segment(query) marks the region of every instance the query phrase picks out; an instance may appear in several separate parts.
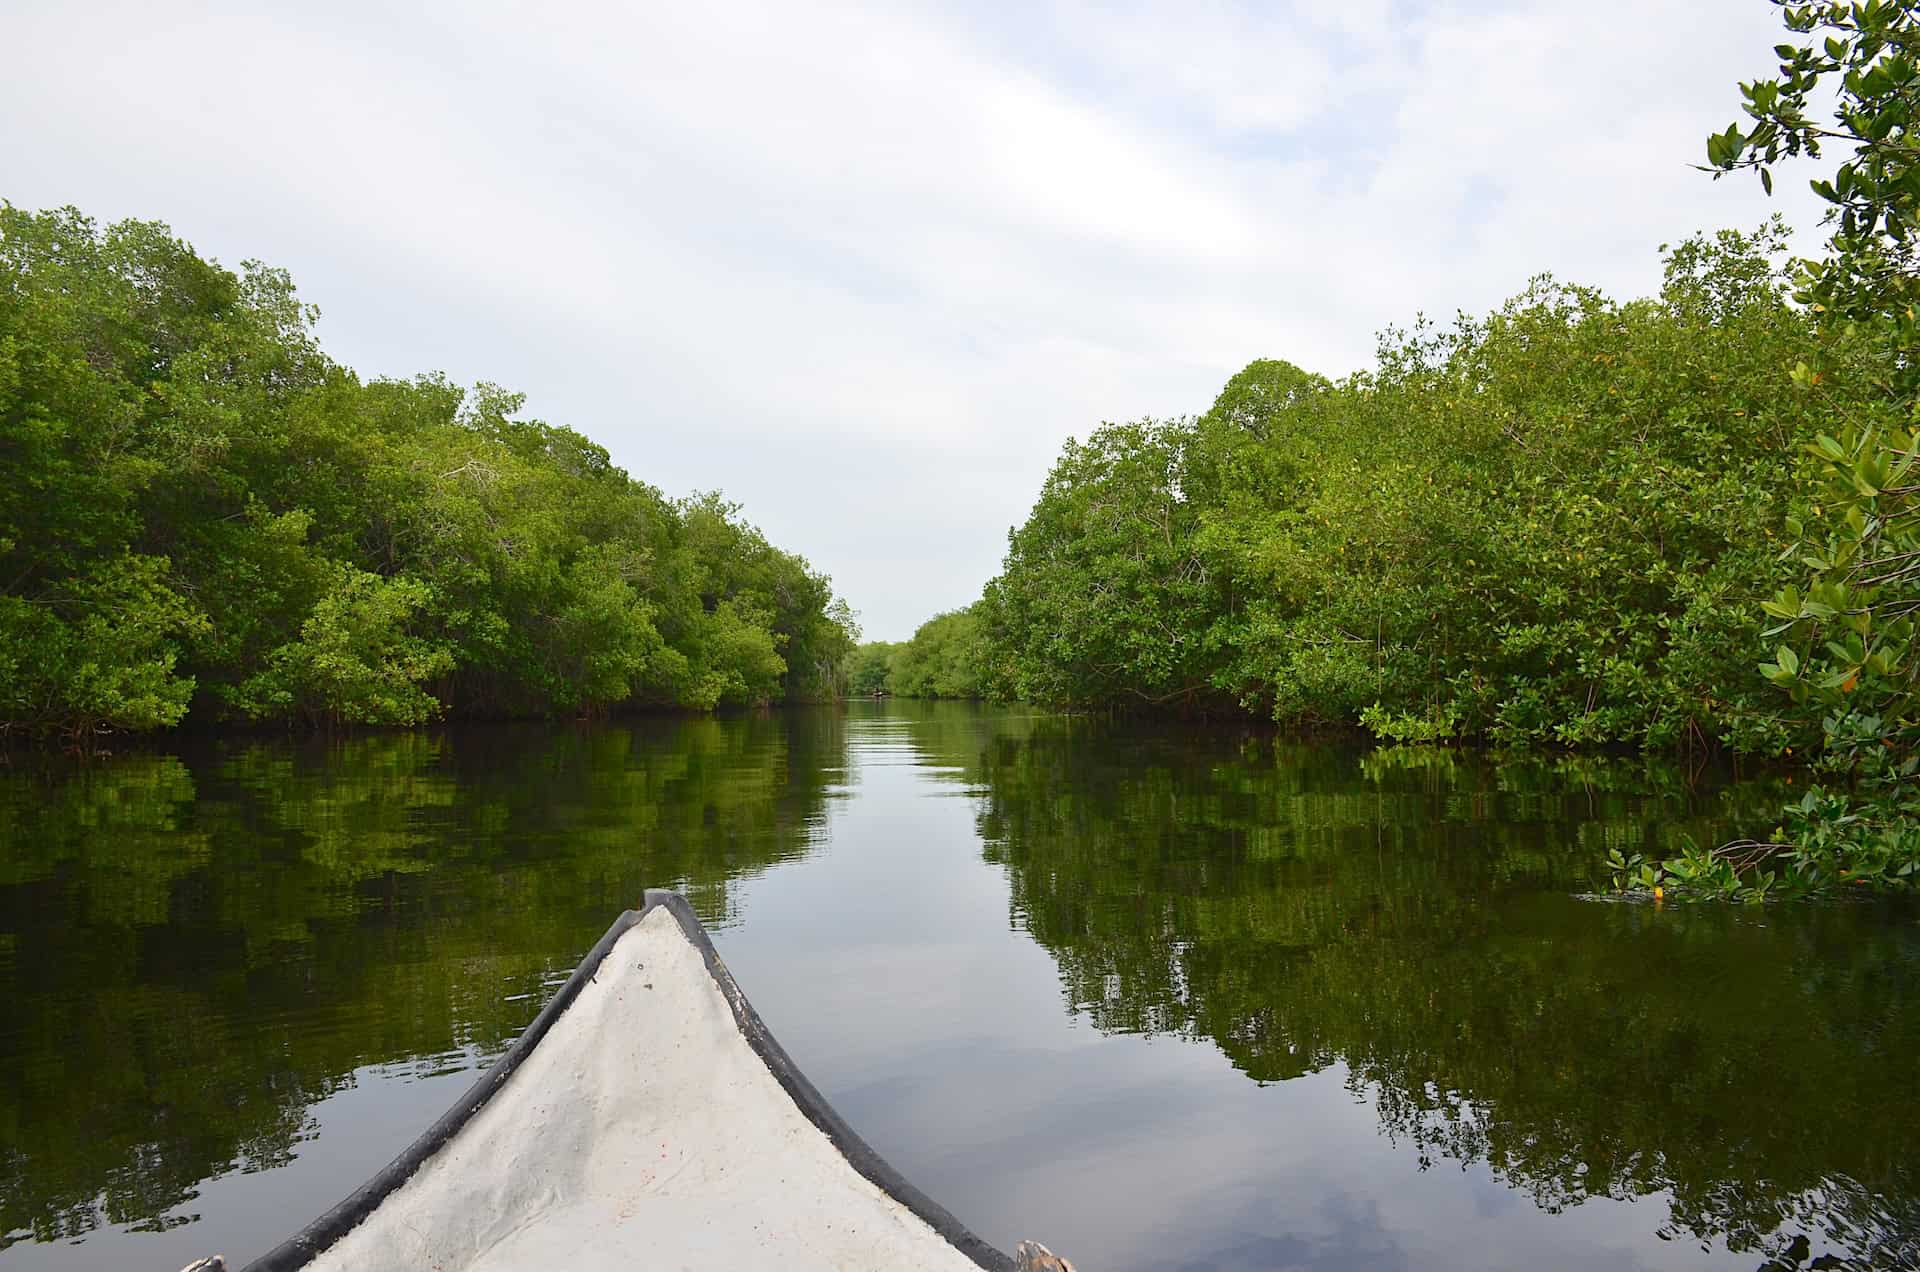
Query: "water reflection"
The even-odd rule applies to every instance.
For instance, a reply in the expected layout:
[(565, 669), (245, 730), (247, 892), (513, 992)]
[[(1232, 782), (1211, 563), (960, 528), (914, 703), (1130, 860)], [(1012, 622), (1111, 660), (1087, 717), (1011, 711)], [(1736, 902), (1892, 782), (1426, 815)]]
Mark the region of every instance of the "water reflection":
[[(1291, 745), (1251, 732), (1145, 730), (943, 705), (894, 705), (758, 717), (362, 736), (331, 744), (255, 738), (76, 767), (20, 763), (0, 777), (0, 1245), (50, 1264), (80, 1237), (95, 1266), (167, 1263), (157, 1243), (212, 1231), (236, 1255), (241, 1207), (266, 1210), (244, 1239), (269, 1242), (337, 1198), (432, 1116), (517, 1032), (611, 918), (649, 885), (686, 889), (782, 1037), (849, 1116), (916, 1181), (997, 1239), (1039, 1234), (1103, 1269), (1600, 1265), (1594, 1230), (1625, 1217), (1637, 1266), (1734, 1260), (1743, 1266), (1920, 1266), (1914, 1081), (1920, 1046), (1920, 932), (1911, 913), (1870, 905), (1750, 909), (1653, 907), (1583, 901), (1604, 856), (1750, 829), (1785, 797), (1782, 784), (1617, 760), (1497, 761), (1465, 753)], [(1466, 1166), (1474, 1183), (1420, 1194), (1377, 1179), (1383, 1163)], [(1460, 1255), (1461, 1233), (1509, 1235), (1511, 1248)], [(262, 1180), (305, 1180), (264, 1208)], [(1327, 1189), (1301, 1185), (1322, 1160)]]
[(208, 1178), (283, 1165), (314, 1128), (308, 1112), (366, 1065), (400, 1063), (420, 1076), (464, 1067), (497, 1051), (522, 1028), (611, 917), (649, 886), (679, 885), (711, 924), (729, 923), (736, 881), (814, 847), (824, 804), (846, 766), (839, 720), (822, 714), (798, 724), (763, 719), (677, 721), (579, 732), (510, 730), (378, 735), (302, 746), (260, 741), (174, 755), (131, 755), (79, 770), (61, 764), (0, 772), (0, 1237), (0, 1244), (70, 1240), (105, 1224), (154, 1231), (192, 1218), (181, 1210)]
[(1057, 722), (960, 750), (984, 798), (979, 820), (987, 857), (1008, 868), (1013, 914), (1057, 960), (1069, 1006), (1105, 1031), (1209, 1038), (1249, 1078), (1272, 1083), (1340, 1065), (1350, 1090), (1373, 1103), (1383, 1131), (1423, 1161), (1481, 1162), (1550, 1213), (1595, 1197), (1669, 1196), (1666, 1234), (1781, 1260), (1848, 1254), (1862, 1266), (1910, 1265), (1920, 1258), (1913, 1174), (1920, 1108), (1910, 1097), (1920, 1048), (1920, 932), (1909, 916), (1866, 906), (1744, 908), (1607, 905), (1575, 898), (1601, 876), (1603, 854), (1752, 824), (1781, 799), (1772, 782), (1697, 785), (1675, 770), (1620, 760), (1493, 763), (1468, 754), (1404, 751), (1355, 756), (1249, 738), (1235, 754), (1210, 739), (1172, 738)]

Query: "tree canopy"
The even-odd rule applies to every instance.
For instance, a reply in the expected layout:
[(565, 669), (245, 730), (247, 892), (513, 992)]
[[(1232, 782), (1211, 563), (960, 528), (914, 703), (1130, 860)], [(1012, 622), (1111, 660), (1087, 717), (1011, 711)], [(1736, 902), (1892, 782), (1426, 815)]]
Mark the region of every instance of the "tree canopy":
[[(1475, 738), (1560, 745), (1716, 746), (1777, 753), (1808, 732), (1752, 669), (1764, 619), (1755, 601), (1788, 581), (1780, 527), (1799, 504), (1797, 443), (1810, 433), (1806, 399), (1788, 372), (1818, 338), (1809, 315), (1789, 299), (1781, 226), (1688, 240), (1668, 250), (1661, 294), (1627, 303), (1543, 277), (1495, 313), (1386, 333), (1374, 369), (1335, 382), (1270, 359), (1246, 367), (1200, 418), (1108, 425), (1065, 448), (982, 600), (981, 678), (1013, 695), (1069, 707), (1157, 706), (1255, 712), (1281, 723), (1363, 725), (1390, 739)], [(1829, 390), (1845, 401), (1874, 396), (1867, 350), (1854, 350)]]
[(0, 730), (88, 737), (100, 730), (150, 730), (189, 720), (413, 724), (445, 714), (503, 716), (594, 713), (629, 705), (701, 709), (834, 694), (854, 627), (823, 574), (771, 544), (717, 493), (673, 500), (614, 466), (606, 450), (573, 430), (523, 416), (523, 398), (485, 383), (466, 391), (438, 376), (366, 381), (323, 355), (313, 334), (317, 311), (299, 300), (287, 273), (249, 261), (236, 273), (200, 257), (159, 223), (127, 222), (103, 228), (73, 209), (34, 214), (3, 205), (0, 209), (0, 464), (10, 476), (0, 487)]

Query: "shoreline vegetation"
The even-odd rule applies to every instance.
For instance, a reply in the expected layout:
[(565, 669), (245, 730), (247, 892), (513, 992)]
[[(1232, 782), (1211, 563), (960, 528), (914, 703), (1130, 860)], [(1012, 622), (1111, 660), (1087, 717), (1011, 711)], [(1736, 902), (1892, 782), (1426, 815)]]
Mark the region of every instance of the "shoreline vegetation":
[(1775, 262), (1786, 233), (1780, 225), (1689, 241), (1670, 252), (1662, 295), (1625, 304), (1541, 277), (1494, 315), (1385, 333), (1375, 369), (1334, 381), (1278, 360), (1258, 360), (1230, 379), (1203, 416), (1109, 424), (1066, 444), (1025, 523), (1011, 532), (1003, 569), (971, 606), (932, 619), (901, 645), (862, 644), (849, 662), (848, 686), (913, 696), (1010, 698), (1066, 708), (1250, 715), (1284, 726), (1349, 725), (1390, 741), (1710, 749), (1774, 755), (1807, 738), (1755, 667), (1764, 617), (1756, 604), (1792, 579), (1779, 527), (1795, 506), (1795, 437), (1808, 406), (1784, 372), (1818, 337)]
[(673, 500), (614, 466), (604, 449), (573, 430), (522, 417), (523, 398), (485, 383), (466, 391), (439, 376), (366, 381), (323, 355), (313, 336), (317, 310), (299, 300), (287, 273), (249, 261), (236, 273), (200, 257), (159, 223), (127, 221), (103, 229), (73, 208), (33, 214), (0, 204), (0, 517), (0, 736), (57, 740), (84, 751), (104, 737), (190, 724), (415, 725), (439, 719), (593, 716), (630, 708), (710, 709), (839, 696), (839, 667), (855, 636), (851, 612), (806, 560), (774, 546), (717, 492)]
[[(1849, 156), (1811, 188), (1829, 205), (1826, 258), (1789, 261), (1783, 221), (1666, 246), (1660, 294), (1628, 303), (1542, 275), (1494, 314), (1384, 332), (1374, 368), (1335, 381), (1276, 359), (1250, 363), (1199, 417), (1109, 424), (1066, 444), (1025, 523), (1011, 532), (1002, 572), (968, 608), (936, 617), (900, 646), (861, 645), (849, 661), (849, 683), (907, 695), (1014, 698), (1063, 708), (1246, 712), (1284, 726), (1360, 727), (1385, 743), (1719, 751), (1808, 762), (1822, 775), (1766, 834), (1653, 862), (1624, 856), (1611, 863), (1619, 890), (1754, 899), (1856, 886), (1908, 892), (1920, 886), (1920, 366), (1920, 150), (1920, 0), (1777, 5), (1793, 42), (1777, 45), (1778, 77), (1740, 85), (1746, 119), (1707, 139), (1707, 167), (1716, 177), (1751, 167), (1771, 193), (1774, 166), (1838, 143)], [(1839, 91), (1830, 127), (1807, 114), (1823, 83)]]
[[(1619, 888), (1753, 898), (1850, 886), (1920, 888), (1920, 358), (1920, 169), (1909, 129), (1920, 113), (1920, 0), (1778, 6), (1794, 41), (1777, 46), (1779, 76), (1741, 86), (1747, 120), (1707, 139), (1715, 176), (1753, 167), (1770, 192), (1773, 167), (1838, 141), (1850, 156), (1812, 189), (1830, 205), (1826, 258), (1790, 261), (1782, 220), (1665, 246), (1659, 294), (1626, 302), (1542, 274), (1497, 312), (1386, 330), (1373, 368), (1333, 380), (1277, 359), (1251, 362), (1199, 417), (1110, 423), (1066, 445), (983, 595), (898, 642), (858, 645), (853, 613), (803, 559), (773, 546), (716, 493), (675, 500), (629, 476), (580, 433), (521, 417), (522, 398), (485, 383), (466, 391), (437, 376), (364, 382), (323, 355), (287, 274), (249, 261), (237, 274), (202, 259), (160, 224), (0, 211), (0, 737), (56, 738), (84, 751), (98, 735), (200, 724), (414, 725), (441, 718), (593, 716), (631, 708), (709, 709), (857, 695), (1016, 699), (1056, 709), (1250, 715), (1284, 727), (1356, 727), (1387, 743), (1638, 749), (1791, 758), (1822, 775), (1766, 834), (1657, 861), (1618, 860)], [(1832, 127), (1805, 113), (1823, 83), (1840, 86)]]

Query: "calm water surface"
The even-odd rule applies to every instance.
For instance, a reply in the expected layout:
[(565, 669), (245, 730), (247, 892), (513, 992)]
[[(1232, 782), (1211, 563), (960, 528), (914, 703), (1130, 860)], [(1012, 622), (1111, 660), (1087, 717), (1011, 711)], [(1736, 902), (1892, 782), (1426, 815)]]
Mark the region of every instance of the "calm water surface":
[(350, 1191), (438, 1115), (522, 1027), (616, 915), (652, 884), (686, 890), (743, 986), (802, 1067), (880, 1153), (991, 1241), (1041, 1238), (1091, 1272), (1293, 1269), (1920, 1267), (1920, 927), (1911, 911), (1868, 904), (1749, 908), (1641, 906), (1585, 900), (1605, 852), (1762, 829), (1791, 787), (1626, 762), (1542, 761), (1300, 745), (1254, 733), (1147, 731), (948, 705), (862, 705), (742, 719), (365, 736), (326, 745), (248, 739), (72, 766), (20, 761), (0, 772), (0, 1262), (10, 1269), (172, 1269), (202, 1253), (256, 1256)]

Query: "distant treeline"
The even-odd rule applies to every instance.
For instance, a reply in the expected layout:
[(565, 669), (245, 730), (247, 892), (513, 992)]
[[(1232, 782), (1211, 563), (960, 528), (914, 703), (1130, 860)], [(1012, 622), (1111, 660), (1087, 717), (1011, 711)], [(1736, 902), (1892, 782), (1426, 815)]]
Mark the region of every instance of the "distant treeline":
[(201, 258), (160, 224), (127, 222), (103, 229), (74, 210), (31, 214), (0, 204), (0, 734), (91, 737), (103, 730), (152, 730), (188, 720), (412, 724), (439, 716), (574, 715), (634, 705), (699, 709), (833, 695), (853, 636), (850, 613), (802, 558), (776, 548), (715, 493), (674, 501), (615, 467), (604, 449), (569, 429), (521, 418), (522, 398), (485, 384), (466, 392), (440, 377), (365, 381), (323, 355), (287, 273), (249, 262), (237, 274)]
[[(1065, 447), (1025, 524), (1012, 533), (1003, 569), (971, 608), (934, 619), (902, 647), (864, 646), (849, 665), (853, 684), (927, 696), (1000, 696), (1065, 707), (1247, 711), (1284, 724), (1351, 724), (1397, 739), (1483, 738), (1510, 743), (1688, 745), (1774, 753), (1817, 728), (1755, 670), (1766, 648), (1760, 602), (1797, 576), (1781, 529), (1806, 502), (1802, 452), (1830, 416), (1879, 394), (1870, 348), (1821, 337), (1776, 266), (1785, 232), (1778, 226), (1687, 241), (1669, 251), (1660, 296), (1623, 303), (1542, 277), (1493, 315), (1385, 333), (1374, 370), (1333, 381), (1281, 361), (1257, 361), (1232, 378), (1202, 417), (1106, 425)], [(1788, 372), (1817, 349), (1829, 371), (1817, 402)]]
[(919, 698), (977, 699), (987, 696), (989, 687), (983, 677), (987, 661), (977, 606), (942, 614), (922, 624), (908, 642), (867, 642), (850, 653), (845, 679), (850, 693), (860, 695), (889, 694)]

